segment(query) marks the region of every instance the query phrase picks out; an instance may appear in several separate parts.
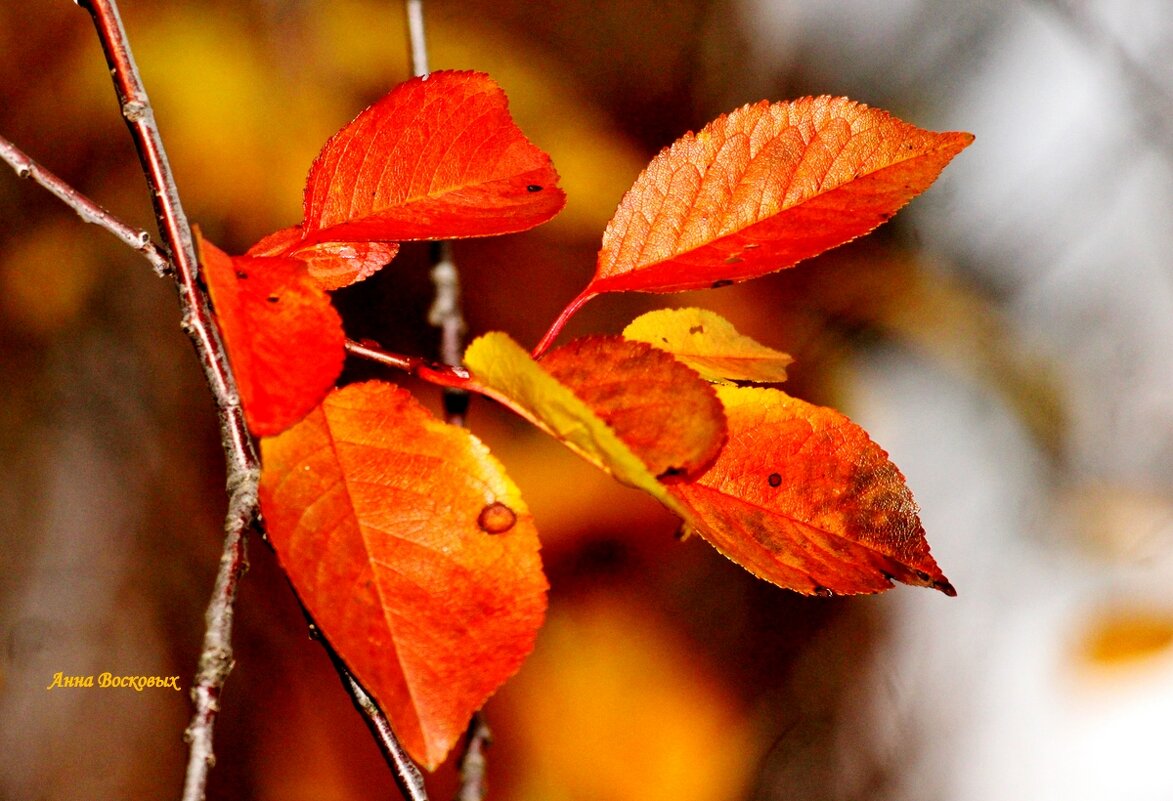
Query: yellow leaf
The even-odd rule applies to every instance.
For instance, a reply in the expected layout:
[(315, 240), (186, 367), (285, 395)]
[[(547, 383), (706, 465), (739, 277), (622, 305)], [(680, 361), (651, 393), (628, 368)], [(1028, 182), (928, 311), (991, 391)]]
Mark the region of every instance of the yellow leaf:
[(465, 363), (484, 392), (563, 442), (566, 446), (613, 476), (620, 482), (647, 492), (677, 514), (685, 515), (681, 505), (621, 439), (579, 397), (549, 374), (505, 333), (491, 332), (475, 340), (465, 352)]
[(730, 322), (714, 312), (699, 308), (658, 309), (642, 315), (630, 323), (623, 332), (624, 338), (644, 342), (670, 353), (695, 370), (706, 380), (724, 384), (742, 381), (761, 383), (778, 383), (786, 380), (786, 368), (793, 360), (788, 354), (769, 348), (738, 332)]

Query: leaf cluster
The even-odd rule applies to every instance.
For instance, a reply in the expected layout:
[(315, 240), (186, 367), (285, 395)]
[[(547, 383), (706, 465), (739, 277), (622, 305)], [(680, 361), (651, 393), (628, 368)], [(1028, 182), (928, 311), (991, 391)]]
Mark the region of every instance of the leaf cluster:
[[(239, 257), (200, 240), (201, 261), (250, 427), (262, 440), (261, 502), (271, 542), (296, 590), (335, 649), (384, 708), (408, 751), (428, 768), (442, 762), (473, 713), (530, 653), (545, 610), (547, 588), (532, 516), (504, 469), (472, 433), (435, 419), (407, 390), (380, 380), (336, 388), (348, 345), (329, 292), (363, 280), (391, 263), (402, 241), (490, 236), (527, 230), (553, 217), (566, 201), (550, 158), (525, 137), (510, 118), (504, 92), (484, 73), (440, 72), (399, 85), (330, 138), (308, 172), (302, 223), (267, 236)], [(862, 429), (834, 410), (811, 405), (779, 390), (791, 357), (738, 333), (733, 324), (702, 308), (664, 309), (641, 316), (618, 335), (595, 335), (551, 349), (567, 319), (589, 299), (610, 291), (674, 292), (747, 280), (788, 266), (871, 231), (924, 189), (972, 138), (967, 133), (930, 133), (842, 97), (745, 106), (684, 137), (655, 157), (631, 187), (604, 233), (594, 276), (530, 354), (503, 332), (486, 333), (467, 347), (463, 368), (441, 368), (418, 358), (382, 354), (382, 359), (435, 383), (479, 393), (508, 407), (623, 483), (649, 493), (728, 558), (776, 585), (813, 595), (879, 592), (896, 581), (954, 592), (931, 556), (913, 499), (899, 471)]]

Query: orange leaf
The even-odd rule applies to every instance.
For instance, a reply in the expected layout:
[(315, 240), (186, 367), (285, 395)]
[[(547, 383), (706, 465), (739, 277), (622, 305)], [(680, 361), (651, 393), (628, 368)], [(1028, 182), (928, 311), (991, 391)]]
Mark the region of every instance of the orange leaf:
[(658, 477), (693, 473), (706, 465), (718, 454), (725, 437), (725, 416), (714, 389), (694, 371), (666, 352), (640, 342), (629, 341), (617, 336), (594, 336), (577, 340), (546, 355), (541, 363), (543, 368), (582, 399)]
[(892, 580), (936, 588), (951, 596), (956, 593), (930, 555), (916, 505), (898, 469), (861, 428), (836, 411), (807, 404), (775, 389), (718, 387), (727, 415), (730, 438), (711, 468), (695, 480), (669, 485), (669, 491), (691, 511), (686, 522), (729, 558), (766, 581), (807, 594), (870, 593), (890, 588)]
[(400, 249), (398, 243), (373, 241), (303, 243), (301, 226), (295, 226), (275, 232), (264, 238), (249, 249), (248, 255), (259, 256), (286, 256), (303, 261), (310, 275), (323, 289), (332, 290), (351, 285), (372, 275), (391, 261)]
[(209, 291), (225, 347), (229, 357), (249, 428), (260, 436), (279, 433), (303, 417), (324, 398), (340, 374), (345, 356), (342, 323), (325, 292), (313, 283), (300, 262), (287, 258), (231, 257), (197, 234), (202, 272)]
[(783, 103), (749, 105), (716, 119), (698, 133), (686, 135), (654, 158), (626, 195), (605, 232), (594, 278), (584, 295), (623, 290), (673, 292), (748, 279), (781, 269), (869, 232), (930, 185), (947, 163), (973, 140), (969, 133), (930, 133), (903, 122), (884, 112), (846, 99), (822, 96)]
[(466, 431), (434, 419), (407, 391), (386, 383), (368, 382), (337, 390), (299, 424), (278, 437), (263, 440), (262, 508), (270, 538), (284, 569), (330, 643), (387, 714), (397, 735), (412, 756), (430, 769), (438, 765), (464, 731), (470, 716), (519, 666), (531, 649), (546, 608), (546, 588), (533, 521), (515, 486), (480, 441)]
[(483, 73), (440, 71), (402, 84), (364, 111), (328, 141), (310, 169), (305, 192), (303, 231), (308, 242), (438, 239), (495, 235), (527, 230), (553, 217), (566, 202), (550, 157), (527, 140), (509, 115), (505, 94), (495, 82)]

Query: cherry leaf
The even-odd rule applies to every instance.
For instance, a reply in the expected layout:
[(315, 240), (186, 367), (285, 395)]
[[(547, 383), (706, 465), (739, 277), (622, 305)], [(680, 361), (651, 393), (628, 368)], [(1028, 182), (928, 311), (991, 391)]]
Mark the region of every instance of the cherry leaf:
[(722, 406), (713, 389), (692, 369), (665, 352), (646, 344), (617, 337), (594, 336), (577, 340), (546, 355), (540, 365), (556, 379), (572, 389), (656, 475), (661, 477), (692, 474), (714, 460), (725, 439), (725, 418)]
[(392, 242), (369, 241), (304, 243), (301, 226), (295, 226), (275, 232), (264, 238), (249, 249), (248, 255), (261, 256), (286, 256), (300, 260), (305, 264), (309, 274), (323, 289), (332, 290), (351, 285), (372, 275), (391, 261), (399, 250), (399, 244)]
[(505, 333), (491, 332), (476, 339), (465, 351), (464, 361), (477, 385), (476, 390), (500, 402), (554, 437), (573, 451), (610, 474), (620, 482), (647, 492), (673, 511), (683, 515), (685, 509), (656, 478), (643, 461), (581, 398), (549, 373)]
[(900, 121), (884, 111), (843, 99), (823, 96), (782, 103), (748, 105), (716, 119), (698, 133), (686, 135), (656, 156), (624, 197), (603, 238), (595, 276), (583, 295), (626, 290), (674, 292), (752, 278), (784, 268), (869, 232), (930, 185), (947, 163), (973, 140), (969, 133), (932, 133)]
[(779, 383), (786, 380), (786, 368), (793, 360), (789, 355), (765, 346), (739, 333), (729, 321), (714, 312), (697, 308), (655, 310), (639, 316), (622, 331), (625, 338), (646, 343), (670, 353), (696, 371), (707, 380), (724, 384), (740, 381), (760, 383)]
[(509, 115), (505, 94), (493, 80), (483, 73), (439, 71), (405, 82), (365, 110), (327, 142), (311, 168), (305, 189), (303, 231), (307, 242), (442, 239), (496, 235), (527, 230), (553, 217), (566, 202), (550, 157), (527, 140)]
[(808, 594), (871, 593), (890, 588), (892, 580), (936, 588), (951, 596), (956, 593), (931, 556), (918, 515), (918, 509), (898, 469), (861, 428), (836, 411), (799, 401), (776, 389), (718, 387), (728, 420), (729, 439), (714, 464), (698, 478), (668, 486), (670, 491), (687, 509), (686, 522), (722, 553), (757, 576), (780, 586)]
[(517, 489), (482, 443), (465, 430), (437, 421), (405, 390), (380, 382), (367, 382), (337, 390), (301, 422), (278, 437), (262, 440), (261, 503), (269, 535), (283, 568), (329, 642), (380, 705), (409, 754), (430, 769), (436, 767), (462, 735), (471, 716), (518, 667), (531, 650), (545, 611), (547, 584), (541, 568), (536, 530)]
[(301, 263), (288, 258), (230, 257), (197, 234), (202, 274), (209, 291), (249, 428), (257, 435), (277, 434), (303, 417), (325, 397), (340, 374), (345, 356), (342, 323), (325, 292), (310, 279)]

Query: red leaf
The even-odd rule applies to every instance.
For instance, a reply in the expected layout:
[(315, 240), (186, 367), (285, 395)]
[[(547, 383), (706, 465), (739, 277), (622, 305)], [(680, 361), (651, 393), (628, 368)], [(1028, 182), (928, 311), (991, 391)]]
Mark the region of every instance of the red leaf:
[(295, 226), (275, 232), (264, 238), (249, 249), (248, 255), (259, 256), (285, 256), (303, 261), (310, 275), (323, 289), (332, 290), (351, 285), (372, 275), (392, 260), (399, 250), (398, 243), (372, 241), (303, 243), (301, 226)]
[(595, 336), (576, 340), (547, 354), (540, 365), (584, 401), (658, 477), (689, 475), (710, 463), (725, 440), (725, 415), (714, 390), (695, 371), (664, 351), (616, 336)]
[(473, 712), (515, 671), (532, 648), (546, 605), (546, 588), (533, 521), (515, 486), (483, 445), (467, 431), (435, 420), (407, 391), (386, 383), (370, 382), (335, 391), (303, 421), (278, 437), (262, 440), (261, 502), (271, 540), (287, 575), (333, 647), (380, 704), (407, 751), (430, 770), (439, 764), (463, 732)]
[(324, 291), (312, 282), (301, 263), (288, 258), (230, 257), (208, 241), (198, 237), (201, 267), (236, 381), (249, 429), (261, 436), (279, 433), (300, 419), (322, 400), (340, 375), (345, 354), (341, 320)]
[(439, 239), (494, 235), (524, 231), (550, 219), (564, 206), (565, 198), (548, 155), (527, 140), (510, 117), (504, 92), (483, 73), (442, 71), (398, 85), (329, 140), (311, 167), (305, 193), (304, 234), (308, 242)]
[(887, 113), (849, 100), (823, 96), (784, 103), (748, 105), (715, 120), (695, 135), (688, 134), (660, 153), (637, 179), (605, 232), (590, 293), (623, 290), (663, 292), (705, 288), (717, 282), (745, 280), (778, 270), (869, 232), (929, 186), (949, 161), (973, 140), (969, 133), (930, 133), (898, 120)]
[(773, 389), (722, 387), (717, 389), (727, 414), (729, 439), (712, 467), (694, 480), (670, 485), (668, 490), (690, 510), (686, 522), (725, 555), (764, 580), (808, 594), (877, 592), (889, 588), (893, 579), (910, 584), (933, 587), (949, 595), (956, 594), (929, 552), (915, 502), (898, 469), (861, 428), (834, 410), (811, 405)]
[(625, 195), (604, 234), (595, 275), (584, 291), (566, 307), (534, 351), (535, 359), (546, 351), (568, 319), (591, 297), (610, 291), (672, 292), (713, 287), (761, 276), (790, 266), (871, 231), (929, 186), (952, 158), (974, 140), (968, 132), (932, 133), (903, 122), (885, 112), (842, 98), (822, 96), (783, 103), (747, 105), (682, 138), (656, 156)]

